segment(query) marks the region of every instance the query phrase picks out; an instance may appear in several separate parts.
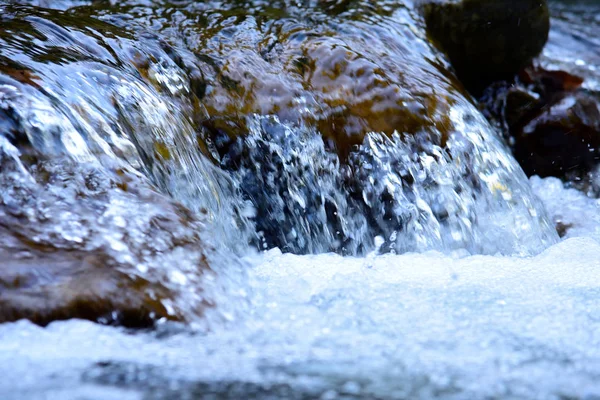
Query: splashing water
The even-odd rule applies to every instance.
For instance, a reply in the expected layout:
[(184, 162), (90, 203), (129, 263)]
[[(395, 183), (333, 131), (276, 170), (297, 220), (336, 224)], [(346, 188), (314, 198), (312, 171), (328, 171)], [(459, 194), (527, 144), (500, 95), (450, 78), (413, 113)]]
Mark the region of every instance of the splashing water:
[[(595, 240), (575, 236), (598, 236), (597, 202), (550, 179), (528, 181), (488, 123), (459, 91), (447, 104), (445, 126), (429, 125), (414, 132), (403, 126), (389, 132), (370, 131), (345, 154), (338, 153), (320, 124), (345, 112), (326, 108), (324, 100), (340, 100), (325, 89), (312, 97), (294, 74), (282, 72), (280, 81), (303, 90), (286, 112), (254, 110), (226, 116), (241, 133), (223, 145), (204, 128), (219, 100), (241, 88), (228, 76), (221, 50), (234, 48), (246, 28), (251, 42), (270, 48), (262, 54), (250, 45), (234, 61), (256, 73), (278, 54), (296, 51), (285, 47), (285, 36), (310, 37), (316, 32), (293, 22), (303, 7), (267, 8), (263, 2), (193, 2), (127, 1), (113, 4), (78, 1), (28, 1), (33, 4), (64, 9), (68, 12), (16, 6), (0, 1), (0, 257), (28, 270), (39, 251), (59, 264), (72, 255), (93, 260), (136, 283), (156, 285), (155, 298), (172, 319), (185, 319), (198, 329), (160, 320), (151, 332), (136, 332), (75, 320), (52, 323), (44, 329), (25, 321), (0, 325), (0, 399), (45, 398), (77, 399), (232, 398), (475, 398), (592, 399), (599, 396), (599, 247)], [(359, 49), (382, 50), (379, 34), (384, 30), (396, 55), (382, 52), (382, 65), (391, 71), (423, 72), (413, 80), (436, 93), (445, 64), (435, 55), (407, 7), (394, 8), (394, 2), (379, 2), (380, 8), (360, 2), (322, 2), (328, 13), (308, 16), (348, 34)], [(548, 207), (552, 218), (574, 226), (560, 244), (543, 207)], [(262, 248), (279, 247), (256, 255), (245, 245), (249, 240)], [(292, 15), (282, 26), (270, 25), (266, 16), (282, 18)], [(27, 285), (48, 278), (42, 274), (28, 274)], [(342, 52), (333, 54), (348, 62), (357, 60)], [(114, 297), (123, 297), (126, 291), (115, 284)], [(410, 63), (415, 54), (424, 58), (417, 67)], [(432, 106), (420, 121), (440, 112)], [(297, 255), (282, 252), (342, 254)], [(117, 316), (99, 322), (120, 322)]]
[[(102, 36), (98, 32), (112, 27), (99, 23), (80, 30), (63, 28), (52, 21), (65, 15), (16, 7), (3, 9), (0, 59), (5, 60), (0, 78), (0, 94), (2, 182), (0, 221), (2, 228), (1, 254), (8, 254), (17, 287), (39, 284), (39, 274), (47, 274), (39, 264), (60, 274), (47, 280), (48, 309), (67, 309), (77, 302), (119, 296), (121, 284), (131, 291), (142, 290), (142, 304), (132, 303), (131, 307), (150, 308), (150, 319), (156, 313), (173, 319), (195, 321), (204, 325), (230, 317), (237, 301), (244, 268), (230, 253), (231, 249), (246, 249), (241, 212), (233, 210), (244, 203), (237, 201), (233, 182), (196, 150), (196, 138), (182, 93), (190, 90), (185, 75), (157, 45), (145, 45), (124, 37)], [(106, 270), (92, 268), (90, 273), (78, 270), (89, 263), (101, 265)], [(27, 26), (35, 37), (16, 31), (20, 24)], [(124, 316), (108, 314), (104, 321), (120, 321)], [(183, 203), (188, 209), (156, 192), (161, 191)], [(142, 79), (138, 70), (140, 63), (147, 80)], [(70, 274), (81, 279), (76, 283), (70, 283)], [(232, 278), (215, 281), (215, 274)], [(216, 302), (223, 302), (224, 308), (213, 309)], [(124, 294), (121, 301), (127, 308), (128, 297)], [(133, 316), (133, 324), (146, 323)]]
[[(104, 38), (91, 27), (81, 30), (66, 30), (51, 20), (58, 16), (50, 12), (33, 12), (28, 8), (10, 8), (3, 12), (8, 36), (4, 37), (2, 57), (13, 60), (8, 67), (9, 77), (4, 76), (0, 90), (3, 111), (9, 121), (13, 120), (18, 130), (37, 152), (49, 156), (66, 155), (79, 162), (108, 161), (114, 163), (117, 159), (122, 165), (143, 171), (159, 189), (182, 202), (195, 212), (208, 211), (210, 219), (217, 220), (223, 236), (232, 235), (226, 243), (232, 246), (241, 238), (235, 235), (237, 224), (233, 215), (234, 189), (229, 179), (209, 163), (196, 148), (196, 135), (192, 126), (189, 110), (193, 105), (187, 104), (185, 94), (191, 91), (188, 80), (184, 73), (156, 43), (139, 42), (126, 38)], [(11, 32), (12, 24), (26, 23), (32, 31), (44, 36), (45, 40), (34, 44), (22, 44), (27, 38)], [(56, 58), (55, 62), (49, 63), (45, 60), (14, 53), (22, 50), (17, 46), (28, 46), (34, 54), (48, 52), (48, 57)], [(100, 29), (115, 29), (97, 21)]]
[(259, 208), (256, 223), (265, 247), (282, 244), (282, 249), (296, 253), (338, 251), (347, 254), (363, 253), (373, 248), (375, 237), (381, 235), (384, 241), (382, 250), (398, 252), (436, 250), (448, 251), (465, 250), (472, 253), (535, 254), (556, 241), (556, 234), (548, 222), (544, 210), (533, 196), (522, 171), (495, 137), (491, 129), (469, 104), (452, 109), (451, 115), (456, 127), (445, 147), (429, 143), (431, 135), (413, 136), (394, 133), (390, 139), (383, 134), (370, 133), (357, 151), (351, 154), (348, 164), (342, 166), (337, 156), (327, 151), (320, 134), (309, 128), (287, 125), (272, 117), (255, 117), (249, 125), (250, 133), (222, 160), (225, 167), (236, 166), (242, 192)]
[(396, 399), (401, 398), (502, 398), (559, 399), (569, 396), (592, 399), (600, 394), (598, 375), (600, 341), (598, 311), (599, 245), (591, 239), (569, 239), (534, 258), (478, 256), (458, 259), (437, 253), (393, 255), (365, 258), (344, 257), (332, 254), (300, 256), (271, 251), (265, 254), (251, 271), (252, 310), (245, 318), (206, 334), (191, 333), (181, 327), (165, 325), (153, 333), (138, 334), (82, 321), (57, 322), (44, 329), (25, 321), (0, 326), (0, 348), (5, 362), (0, 365), (5, 380), (0, 387), (2, 399), (57, 397), (67, 399), (145, 398), (232, 399), (249, 396), (261, 399), (296, 398)]
[[(131, 40), (126, 32), (104, 38), (99, 33), (117, 29), (93, 19), (95, 26), (66, 30), (53, 21), (68, 17), (56, 11), (33, 11), (29, 8), (7, 7), (3, 16), (9, 30), (3, 37), (5, 48), (1, 57), (14, 59), (5, 68), (9, 76), (2, 87), (3, 108), (37, 153), (52, 155), (64, 154), (81, 163), (107, 159), (144, 172), (161, 191), (182, 202), (194, 212), (207, 211), (224, 244), (231, 248), (247, 242), (254, 218), (261, 245), (296, 252), (338, 251), (347, 254), (363, 254), (372, 250), (379, 235), (384, 239), (382, 250), (399, 252), (435, 249), (446, 251), (465, 250), (474, 253), (535, 254), (557, 239), (527, 186), (522, 173), (495, 138), (495, 133), (466, 100), (455, 99), (448, 113), (451, 131), (443, 132), (432, 126), (414, 134), (397, 132), (389, 137), (372, 132), (349, 156), (347, 163), (332, 152), (318, 130), (305, 123), (281, 122), (276, 116), (248, 117), (248, 133), (241, 136), (219, 163), (226, 169), (237, 170), (231, 177), (214, 167), (204, 152), (196, 133), (198, 98), (193, 96), (192, 82), (181, 67), (184, 50), (169, 54), (153, 40)], [(10, 28), (22, 22), (43, 39), (28, 43)], [(49, 63), (20, 50), (23, 46), (32, 54), (48, 52)], [(239, 189), (256, 210), (250, 211), (238, 194)], [(310, 107), (301, 113), (310, 115)]]

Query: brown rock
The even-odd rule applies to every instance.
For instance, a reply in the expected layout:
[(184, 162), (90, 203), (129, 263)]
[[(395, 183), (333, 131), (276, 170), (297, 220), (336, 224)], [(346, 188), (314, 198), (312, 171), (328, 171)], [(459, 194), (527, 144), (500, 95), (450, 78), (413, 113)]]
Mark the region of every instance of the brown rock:
[[(103, 170), (66, 161), (42, 162), (30, 167), (31, 175), (25, 174), (7, 154), (0, 155), (3, 173), (0, 177), (2, 187), (6, 188), (0, 199), (0, 323), (26, 318), (43, 325), (55, 320), (78, 318), (133, 327), (149, 326), (158, 319), (179, 320), (192, 320), (202, 315), (205, 309), (212, 306), (210, 299), (205, 299), (201, 283), (204, 275), (211, 272), (206, 259), (211, 250), (198, 235), (204, 228), (187, 210), (153, 191), (143, 179), (122, 170), (110, 174)], [(180, 283), (177, 275), (185, 277), (186, 283)]]
[[(338, 20), (335, 15), (321, 15), (318, 10), (310, 10), (312, 19), (285, 17), (255, 25), (249, 16), (239, 17), (238, 23), (215, 24), (200, 34), (195, 51), (207, 62), (202, 71), (206, 79), (206, 90), (201, 100), (208, 116), (205, 125), (213, 135), (218, 132), (233, 139), (245, 131), (243, 120), (250, 114), (275, 115), (287, 122), (308, 124), (316, 127), (344, 159), (353, 146), (362, 143), (365, 134), (372, 131), (390, 134), (395, 131), (408, 134), (437, 130), (446, 133), (451, 129), (448, 113), (450, 106), (460, 94), (453, 78), (440, 73), (436, 52), (408, 27), (414, 21), (406, 21), (407, 26), (396, 26), (397, 21), (387, 17), (390, 11), (374, 10), (365, 2), (355, 2), (353, 11), (365, 13), (359, 18)], [(215, 124), (219, 120), (236, 122)]]
[[(117, 323), (130, 327), (150, 326), (158, 318), (178, 319), (177, 316), (170, 315), (161, 301), (172, 296), (168, 289), (144, 279), (121, 272), (113, 260), (100, 252), (96, 254), (84, 251), (63, 250), (50, 247), (34, 250), (21, 242), (19, 247), (11, 248), (11, 252), (4, 250), (0, 252), (3, 261), (0, 270), (0, 322), (13, 321), (24, 318), (45, 326), (51, 321), (78, 318), (107, 323)], [(5, 228), (0, 233), (3, 241), (10, 237), (10, 233)]]

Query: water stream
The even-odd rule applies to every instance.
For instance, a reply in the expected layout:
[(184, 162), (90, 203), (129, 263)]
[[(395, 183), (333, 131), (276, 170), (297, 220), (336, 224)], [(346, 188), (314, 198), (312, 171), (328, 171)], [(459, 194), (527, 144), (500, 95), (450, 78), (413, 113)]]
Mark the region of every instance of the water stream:
[[(122, 298), (122, 312), (105, 315), (99, 322), (146, 326), (156, 315), (164, 315), (152, 329), (137, 331), (80, 320), (56, 321), (43, 328), (25, 320), (0, 324), (0, 399), (311, 398), (575, 398), (600, 399), (600, 220), (599, 201), (554, 178), (525, 177), (497, 128), (488, 122), (451, 73), (447, 59), (428, 42), (421, 19), (410, 1), (353, 2), (171, 1), (0, 1), (0, 253), (8, 272), (1, 277), (0, 307), (15, 304), (14, 290), (51, 282), (39, 297), (61, 317), (64, 295), (77, 301), (83, 291), (89, 304), (103, 296)], [(549, 42), (538, 61), (546, 68), (563, 69), (585, 77), (584, 90), (598, 92), (600, 11), (594, 2), (551, 2), (553, 23)], [(56, 277), (39, 271), (39, 259), (58, 272)], [(568, 228), (561, 241), (555, 229), (557, 223)], [(38, 305), (19, 298), (17, 304), (34, 310)], [(75, 284), (64, 284), (72, 275), (83, 277)], [(137, 315), (138, 300), (148, 314)], [(126, 290), (144, 294), (127, 298)]]

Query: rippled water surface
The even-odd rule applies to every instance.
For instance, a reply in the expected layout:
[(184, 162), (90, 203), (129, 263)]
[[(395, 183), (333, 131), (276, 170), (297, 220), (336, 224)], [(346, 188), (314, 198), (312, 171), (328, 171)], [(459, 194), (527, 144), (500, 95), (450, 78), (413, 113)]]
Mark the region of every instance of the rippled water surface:
[[(76, 304), (92, 304), (77, 315), (94, 319), (105, 309), (120, 308), (120, 313), (101, 314), (100, 323), (157, 324), (152, 330), (136, 331), (79, 320), (53, 322), (44, 328), (24, 320), (0, 324), (0, 399), (311, 398), (575, 398), (600, 399), (600, 217), (598, 200), (551, 178), (526, 177), (495, 130), (454, 77), (444, 56), (428, 42), (419, 13), (410, 1), (320, 1), (0, 1), (0, 254), (6, 266), (0, 278), (0, 305), (30, 310), (55, 310), (37, 318), (43, 323), (70, 315)], [(539, 60), (545, 68), (560, 68), (585, 77), (584, 90), (598, 92), (600, 9), (594, 2), (551, 2), (553, 22), (549, 42)], [(30, 296), (41, 281), (43, 292)]]

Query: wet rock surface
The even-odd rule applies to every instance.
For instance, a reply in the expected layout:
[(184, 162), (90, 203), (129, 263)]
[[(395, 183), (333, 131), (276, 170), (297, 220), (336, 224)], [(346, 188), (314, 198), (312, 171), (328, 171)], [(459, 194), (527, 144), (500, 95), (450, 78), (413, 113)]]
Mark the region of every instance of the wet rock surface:
[(553, 176), (571, 180), (581, 180), (594, 169), (600, 159), (600, 98), (598, 94), (581, 88), (583, 78), (561, 71), (551, 71), (538, 67), (532, 67), (523, 71), (515, 82), (493, 86), (483, 98), (483, 102), (487, 107), (488, 111), (500, 121), (509, 136), (515, 156), (524, 170), (528, 175)]
[[(223, 234), (227, 218), (212, 222), (227, 205), (227, 178), (201, 157), (189, 114), (194, 105), (188, 96), (193, 85), (158, 43), (141, 43), (119, 28), (101, 21), (54, 10), (12, 5), (0, 6), (0, 236), (0, 320), (4, 322), (27, 318), (42, 325), (58, 319), (80, 318), (135, 327), (151, 325), (160, 320), (201, 321), (215, 303), (221, 288), (214, 280), (215, 271), (224, 263), (236, 270), (236, 257), (218, 252), (228, 241)], [(171, 196), (177, 197), (191, 208), (175, 202)]]
[(531, 62), (542, 50), (547, 40), (550, 23), (548, 6), (546, 0), (464, 0), (462, 1), (429, 1), (422, 5), (428, 33), (441, 49), (447, 53), (458, 76), (468, 89), (477, 94), (492, 82), (510, 78)]
[(54, 320), (76, 318), (135, 327), (150, 326), (158, 319), (187, 320), (203, 315), (205, 309), (215, 304), (195, 288), (196, 293), (187, 293), (186, 282), (200, 284), (206, 274), (212, 274), (207, 259), (213, 249), (200, 238), (199, 232), (206, 229), (203, 223), (191, 215), (189, 211), (154, 191), (144, 179), (124, 170), (109, 173), (98, 166), (81, 167), (69, 160), (41, 161), (25, 169), (7, 143), (3, 143), (0, 164), (2, 168), (0, 203), (0, 323), (25, 318), (44, 325)]
[[(206, 122), (209, 137), (225, 134), (234, 139), (245, 132), (246, 117), (251, 114), (274, 115), (285, 122), (314, 125), (341, 158), (345, 158), (355, 145), (360, 145), (368, 131), (383, 132), (390, 135), (395, 131), (412, 134), (427, 130), (439, 130), (442, 134), (431, 133), (431, 141), (441, 141), (452, 126), (447, 116), (450, 105), (461, 97), (452, 89), (458, 85), (455, 80), (440, 73), (437, 67), (445, 63), (425, 39), (423, 31), (416, 28), (414, 12), (403, 2), (351, 2), (332, 7), (326, 2), (308, 2), (300, 6), (292, 2), (281, 2), (279, 11), (260, 0), (247, 3), (230, 2), (213, 9), (209, 4), (181, 6), (177, 11), (188, 14), (203, 14), (203, 18), (181, 24), (174, 13), (163, 25), (167, 34), (185, 38), (186, 45), (195, 55), (206, 86), (201, 101), (209, 117)], [(145, 17), (154, 22), (167, 8), (147, 9)]]
[(521, 129), (515, 150), (515, 155), (528, 175), (551, 176), (565, 176), (573, 178), (584, 175), (595, 167), (600, 159), (600, 111), (598, 107), (598, 99), (594, 96), (579, 93), (564, 97), (550, 106)]

